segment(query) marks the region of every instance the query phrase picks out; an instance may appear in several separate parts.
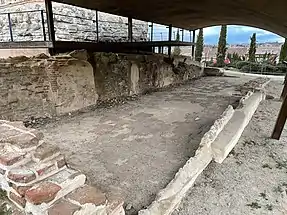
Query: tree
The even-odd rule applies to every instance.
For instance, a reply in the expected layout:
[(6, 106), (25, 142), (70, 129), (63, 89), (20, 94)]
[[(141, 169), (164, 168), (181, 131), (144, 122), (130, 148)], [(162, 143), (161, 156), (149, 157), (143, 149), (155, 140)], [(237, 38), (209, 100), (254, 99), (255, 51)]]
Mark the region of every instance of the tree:
[(251, 62), (255, 62), (256, 58), (255, 56), (256, 52), (256, 33), (253, 33), (252, 37), (249, 39), (251, 40), (249, 50), (249, 61)]
[[(173, 51), (173, 55), (175, 56), (179, 56), (181, 52), (181, 50), (179, 46), (176, 46)], [(180, 41), (180, 37), (179, 30), (178, 28), (176, 36), (176, 41)]]
[(204, 42), (203, 31), (202, 27), (199, 31), (199, 32), (197, 36), (196, 46), (195, 55), (195, 59), (196, 61), (201, 62), (202, 58), (203, 49), (204, 47)]
[(227, 31), (227, 27), (226, 25), (222, 25), (220, 35), (218, 44), (217, 59), (217, 66), (222, 67), (224, 66), (224, 62), (226, 54), (227, 48), (226, 46), (227, 42), (226, 44)]
[(279, 60), (279, 62), (284, 62), (282, 61), (287, 60), (287, 40), (285, 37), (285, 42), (284, 43), (281, 47), (280, 55)]

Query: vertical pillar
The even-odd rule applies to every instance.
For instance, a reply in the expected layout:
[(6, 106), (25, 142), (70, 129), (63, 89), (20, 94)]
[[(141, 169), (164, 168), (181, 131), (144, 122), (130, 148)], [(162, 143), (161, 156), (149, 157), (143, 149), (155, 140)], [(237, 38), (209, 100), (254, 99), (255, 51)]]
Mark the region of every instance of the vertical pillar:
[(49, 51), (51, 55), (53, 54), (53, 50), (55, 41), (55, 35), (54, 22), (53, 17), (52, 4), (51, 0), (45, 0), (45, 4), (47, 19), (47, 23), (49, 34), (49, 41), (53, 42), (52, 43), (53, 48), (51, 49), (49, 49)]
[[(169, 25), (168, 40), (170, 43), (172, 39), (172, 25)], [(171, 46), (169, 43), (168, 48), (168, 55), (171, 56)]]
[(195, 30), (193, 30), (193, 34), (192, 41), (193, 45), (192, 43), (192, 57), (194, 60), (195, 54), (195, 44), (194, 46), (195, 42)]
[(98, 43), (99, 41), (99, 24), (98, 21), (99, 23), (98, 11), (97, 9), (96, 12), (96, 38)]
[(182, 29), (182, 43), (184, 40), (184, 29)]
[(132, 42), (133, 38), (131, 37), (133, 37), (132, 26), (132, 18), (130, 17), (128, 17), (128, 41), (131, 42)]

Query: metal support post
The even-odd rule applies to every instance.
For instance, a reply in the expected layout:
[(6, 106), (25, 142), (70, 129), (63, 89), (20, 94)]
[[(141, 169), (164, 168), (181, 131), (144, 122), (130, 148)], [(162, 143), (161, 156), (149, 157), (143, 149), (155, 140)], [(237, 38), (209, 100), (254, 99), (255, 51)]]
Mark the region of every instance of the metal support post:
[[(52, 42), (52, 46), (54, 47), (55, 39), (55, 33), (54, 24), (53, 15), (52, 4), (51, 0), (45, 0), (46, 13), (47, 17), (47, 23), (49, 35), (49, 42), (50, 40)], [(53, 51), (53, 47), (52, 49), (49, 49), (50, 54), (52, 55), (54, 54)]]
[[(168, 34), (169, 32), (168, 37), (168, 41), (171, 42), (172, 38), (172, 25), (169, 25), (169, 30)], [(171, 56), (171, 46), (169, 43), (168, 48), (168, 55)]]

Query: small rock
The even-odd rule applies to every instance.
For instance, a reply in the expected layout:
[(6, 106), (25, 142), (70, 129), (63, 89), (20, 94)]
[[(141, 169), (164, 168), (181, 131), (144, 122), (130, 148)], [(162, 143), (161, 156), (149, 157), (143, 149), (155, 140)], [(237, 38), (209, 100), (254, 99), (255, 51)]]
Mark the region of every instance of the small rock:
[(131, 205), (130, 203), (126, 205), (126, 210), (131, 210), (133, 208), (132, 203)]
[(195, 117), (195, 121), (199, 121), (200, 119), (198, 116), (196, 119)]

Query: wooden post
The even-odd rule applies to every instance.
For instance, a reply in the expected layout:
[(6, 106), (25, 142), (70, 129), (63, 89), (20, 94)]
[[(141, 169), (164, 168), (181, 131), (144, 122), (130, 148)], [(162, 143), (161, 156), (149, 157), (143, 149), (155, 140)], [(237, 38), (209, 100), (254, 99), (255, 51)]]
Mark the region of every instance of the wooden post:
[[(172, 38), (172, 25), (169, 25), (169, 32), (168, 37), (168, 41), (171, 42)], [(169, 43), (168, 48), (168, 54), (170, 58), (171, 55), (171, 46)]]
[[(285, 96), (279, 113), (275, 126), (274, 130), (273, 131), (271, 138), (274, 139), (279, 140), (280, 138), (285, 125), (287, 117), (287, 97)], [(285, 84), (284, 89), (286, 85), (287, 84)]]
[[(55, 33), (54, 24), (53, 15), (52, 4), (51, 0), (45, 0), (46, 13), (47, 17), (47, 23), (49, 34), (49, 41), (52, 42), (52, 46), (54, 47), (55, 39)], [(54, 54), (53, 52), (53, 48), (48, 50), (52, 56)]]
[(128, 17), (128, 41), (131, 42), (132, 42), (133, 38), (131, 37), (133, 37), (132, 26), (132, 18), (130, 17)]

